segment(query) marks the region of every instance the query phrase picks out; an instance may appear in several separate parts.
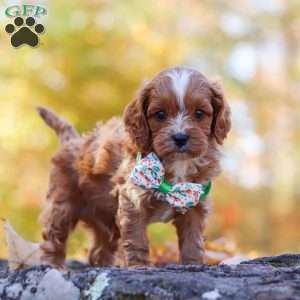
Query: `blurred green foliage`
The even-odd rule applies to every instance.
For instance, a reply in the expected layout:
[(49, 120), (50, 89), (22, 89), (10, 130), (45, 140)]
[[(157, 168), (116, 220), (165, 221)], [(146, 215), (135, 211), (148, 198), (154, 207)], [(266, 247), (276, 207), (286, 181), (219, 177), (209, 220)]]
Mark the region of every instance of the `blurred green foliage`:
[[(105, 120), (116, 114), (120, 114), (142, 81), (151, 77), (163, 68), (178, 65), (185, 65), (196, 68), (211, 77), (218, 75), (224, 84), (227, 97), (233, 109), (234, 127), (225, 147), (224, 173), (214, 184), (214, 195), (215, 211), (209, 222), (208, 238), (213, 239), (222, 236), (235, 241), (242, 251), (256, 251), (270, 254), (282, 251), (300, 251), (299, 216), (299, 205), (300, 189), (298, 184), (300, 140), (299, 128), (300, 18), (300, 1), (260, 1), (256, 0), (232, 1), (200, 1), (194, 0), (134, 1), (62, 1), (54, 0), (46, 3), (49, 15), (40, 22), (45, 24), (46, 32), (40, 36), (40, 46), (34, 49), (27, 46), (16, 49), (12, 48), (3, 26), (12, 20), (5, 17), (4, 10), (11, 2), (1, 0), (0, 61), (0, 217), (9, 219), (18, 232), (28, 239), (40, 241), (40, 227), (37, 220), (47, 188), (49, 161), (58, 144), (56, 136), (42, 123), (35, 110), (36, 105), (49, 106), (70, 120), (80, 132), (91, 130), (98, 120)], [(151, 226), (150, 234), (152, 242), (159, 244), (175, 239), (174, 231), (168, 226)], [(77, 230), (70, 243), (70, 253), (76, 256), (84, 254), (87, 244), (85, 231)], [(4, 255), (3, 233), (0, 229), (0, 255)]]

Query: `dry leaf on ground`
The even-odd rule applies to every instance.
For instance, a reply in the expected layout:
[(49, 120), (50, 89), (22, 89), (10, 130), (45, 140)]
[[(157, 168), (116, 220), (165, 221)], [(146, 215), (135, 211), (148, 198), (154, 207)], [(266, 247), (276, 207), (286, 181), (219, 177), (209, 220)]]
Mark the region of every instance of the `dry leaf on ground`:
[(25, 240), (18, 234), (16, 232), (8, 221), (4, 221), (4, 229), (6, 237), (8, 249), (8, 261), (10, 270), (14, 270), (24, 268), (26, 267), (40, 264), (41, 260), (40, 259), (40, 253), (41, 255), (40, 247), (38, 243), (33, 243)]

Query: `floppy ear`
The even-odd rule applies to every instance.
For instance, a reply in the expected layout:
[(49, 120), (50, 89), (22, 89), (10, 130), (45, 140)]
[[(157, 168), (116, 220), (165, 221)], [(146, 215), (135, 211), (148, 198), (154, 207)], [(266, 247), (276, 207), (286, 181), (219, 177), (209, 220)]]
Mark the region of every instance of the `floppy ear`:
[(123, 117), (124, 122), (126, 131), (128, 132), (131, 139), (140, 152), (147, 152), (151, 146), (151, 133), (148, 124), (146, 116), (146, 112), (148, 105), (149, 95), (151, 88), (150, 84), (147, 84), (139, 90), (134, 100), (129, 103), (125, 110)]
[(217, 82), (212, 82), (211, 85), (212, 95), (213, 93), (212, 99), (212, 103), (214, 111), (213, 113), (212, 132), (218, 144), (222, 145), (224, 140), (226, 137), (231, 127), (230, 109), (227, 102), (226, 102), (221, 84)]

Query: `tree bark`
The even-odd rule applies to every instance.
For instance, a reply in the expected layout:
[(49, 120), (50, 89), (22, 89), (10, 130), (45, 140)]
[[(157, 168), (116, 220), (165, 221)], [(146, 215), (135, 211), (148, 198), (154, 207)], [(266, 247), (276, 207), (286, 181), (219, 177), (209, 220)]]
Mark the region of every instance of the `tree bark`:
[(216, 266), (198, 265), (169, 265), (159, 268), (131, 269), (109, 268), (92, 268), (75, 261), (68, 262), (67, 266), (71, 271), (63, 273), (48, 266), (38, 266), (14, 272), (8, 272), (6, 261), (0, 261), (0, 300), (20, 300), (50, 300), (95, 299), (140, 300), (163, 300), (183, 299), (188, 300), (205, 299), (209, 300), (224, 299), (244, 299), (275, 300), (300, 299), (300, 255), (292, 254), (280, 255), (282, 256), (261, 258), (245, 262), (238, 265), (220, 265)]

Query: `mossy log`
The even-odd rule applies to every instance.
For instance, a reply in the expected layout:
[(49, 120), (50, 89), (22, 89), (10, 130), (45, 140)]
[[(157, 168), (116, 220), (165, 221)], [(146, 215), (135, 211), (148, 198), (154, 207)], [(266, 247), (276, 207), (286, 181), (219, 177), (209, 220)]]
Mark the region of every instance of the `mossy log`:
[(183, 266), (179, 265), (169, 265), (159, 268), (131, 269), (109, 268), (93, 268), (75, 261), (68, 262), (69, 272), (61, 272), (48, 266), (37, 266), (18, 271), (9, 272), (5, 261), (0, 261), (0, 300), (50, 300), (95, 299), (134, 300), (173, 300), (178, 299), (189, 300), (204, 299), (208, 300), (225, 299), (233, 299), (240, 300), (244, 299), (275, 300), (300, 299), (300, 255), (292, 254), (280, 255), (282, 256), (260, 258), (255, 260), (247, 261), (237, 265), (220, 265), (216, 266), (198, 265)]

